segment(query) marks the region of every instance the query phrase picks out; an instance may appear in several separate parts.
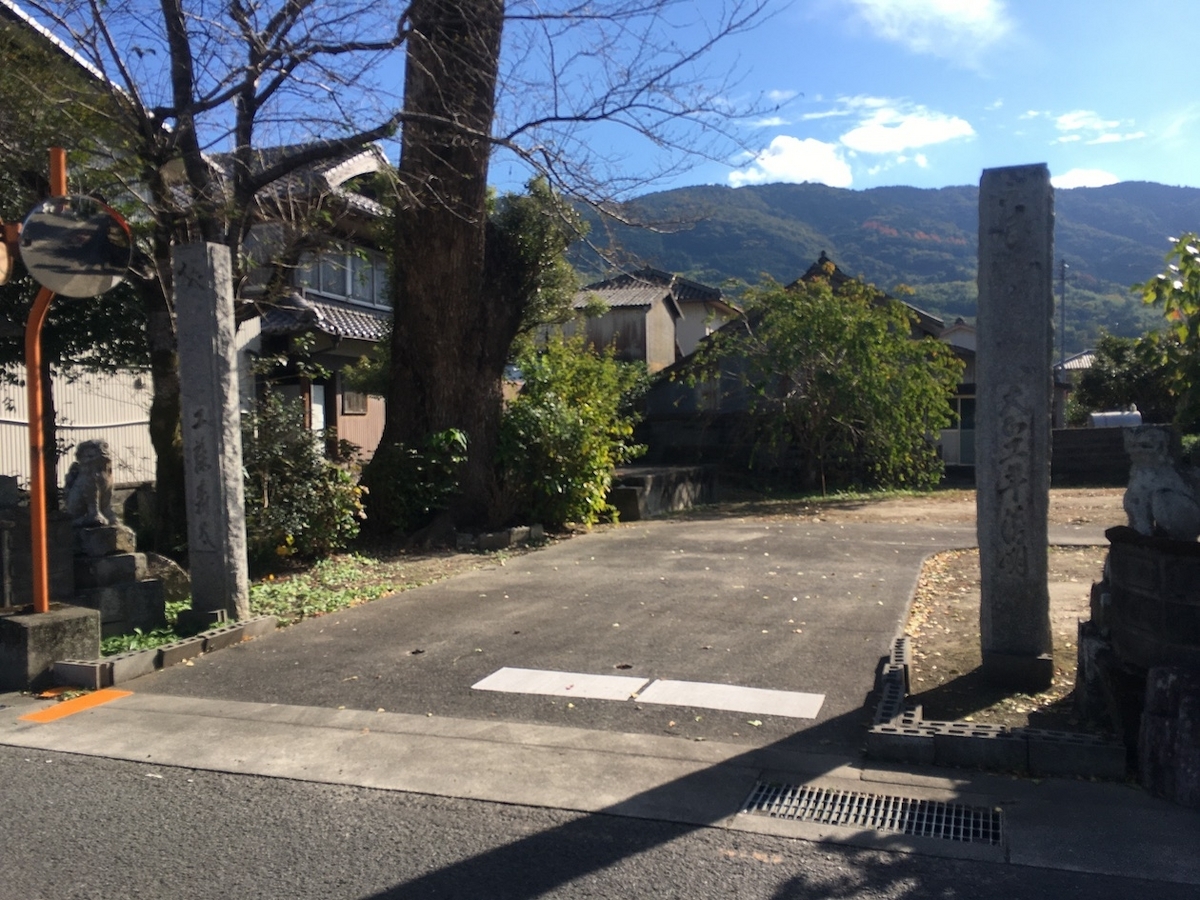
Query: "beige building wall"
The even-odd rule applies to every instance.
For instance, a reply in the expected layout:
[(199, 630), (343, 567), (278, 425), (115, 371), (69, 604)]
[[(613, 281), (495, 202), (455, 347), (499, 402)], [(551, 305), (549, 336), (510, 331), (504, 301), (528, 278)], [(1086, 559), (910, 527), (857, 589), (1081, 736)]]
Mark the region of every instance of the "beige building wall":
[(676, 330), (676, 318), (664, 302), (660, 300), (652, 305), (650, 309), (645, 315), (645, 361), (650, 372), (656, 372), (674, 363), (677, 357)]
[(702, 339), (717, 330), (733, 317), (727, 313), (718, 312), (715, 305), (705, 302), (679, 302), (684, 317), (676, 322), (676, 338), (682, 355), (687, 356), (694, 352)]

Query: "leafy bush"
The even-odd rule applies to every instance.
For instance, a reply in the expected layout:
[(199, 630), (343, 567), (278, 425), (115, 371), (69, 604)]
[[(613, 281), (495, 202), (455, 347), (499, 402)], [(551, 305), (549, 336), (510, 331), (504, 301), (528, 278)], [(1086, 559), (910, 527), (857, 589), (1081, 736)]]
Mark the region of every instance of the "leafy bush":
[(377, 530), (410, 533), (428, 524), (435, 514), (447, 508), (458, 487), (458, 471), (467, 458), (467, 436), (465, 432), (453, 428), (430, 435), (422, 448), (400, 443), (379, 446), (371, 463), (373, 479), (372, 509), (387, 511), (387, 520), (372, 522)]
[[(321, 557), (344, 547), (357, 536), (363, 514), (362, 492), (351, 469), (324, 457), (321, 435), (305, 426), (301, 401), (291, 401), (269, 389), (252, 414), (243, 416), (243, 463), (245, 471), (245, 499), (248, 548), (251, 561), (261, 561), (276, 556)], [(345, 442), (340, 442), (340, 456), (352, 458), (357, 449)]]
[(1168, 423), (1173, 419), (1179, 400), (1175, 381), (1180, 351), (1178, 341), (1169, 335), (1150, 332), (1136, 339), (1103, 334), (1099, 340), (1092, 366), (1082, 373), (1068, 405), (1068, 422), (1073, 425), (1085, 425), (1091, 412), (1127, 409), (1135, 404), (1146, 423)]
[(514, 517), (558, 528), (569, 522), (588, 524), (615, 517), (615, 510), (606, 502), (614, 468), (645, 451), (632, 440), (637, 417), (633, 408), (648, 384), (644, 365), (617, 362), (610, 352), (599, 354), (586, 345), (581, 335), (570, 339), (553, 335), (542, 348), (527, 347), (515, 360), (525, 383), (516, 399), (506, 408), (501, 428), (498, 456), (501, 483)]
[(746, 320), (717, 332), (697, 356), (693, 377), (733, 381), (732, 397), (740, 396), (757, 421), (774, 464), (791, 470), (801, 489), (858, 486), (890, 488), (927, 488), (937, 483), (943, 470), (932, 437), (953, 420), (950, 404), (963, 365), (948, 345), (932, 339), (912, 340), (909, 309), (860, 282), (849, 280), (835, 289), (823, 278), (785, 288), (772, 283), (746, 294)]

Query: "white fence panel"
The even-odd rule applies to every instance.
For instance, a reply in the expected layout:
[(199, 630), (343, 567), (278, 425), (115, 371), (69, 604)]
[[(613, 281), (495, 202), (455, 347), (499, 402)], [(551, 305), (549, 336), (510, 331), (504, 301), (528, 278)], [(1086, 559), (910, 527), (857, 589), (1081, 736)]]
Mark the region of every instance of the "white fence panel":
[[(52, 376), (59, 444), (63, 451), (58, 468), (58, 482), (61, 487), (74, 456), (74, 449), (80, 442), (91, 439), (107, 440), (112, 454), (114, 482), (118, 485), (154, 481), (155, 457), (149, 434), (149, 411), (152, 399), (151, 378), (147, 371), (125, 370), (114, 373), (92, 373), (56, 370)], [(0, 474), (16, 475), (23, 488), (28, 486), (30, 472), (26, 394), (24, 385), (0, 384)], [(17, 374), (22, 379), (25, 373), (21, 369)]]

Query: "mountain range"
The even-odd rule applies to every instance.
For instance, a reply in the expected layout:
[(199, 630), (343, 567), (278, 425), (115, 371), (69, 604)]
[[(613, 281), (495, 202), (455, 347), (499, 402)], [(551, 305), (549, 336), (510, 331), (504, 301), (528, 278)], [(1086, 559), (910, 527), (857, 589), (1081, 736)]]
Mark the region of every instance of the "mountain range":
[[(697, 186), (644, 195), (621, 205), (620, 218), (650, 226), (607, 225), (592, 215), (591, 243), (625, 264), (651, 265), (707, 283), (733, 289), (768, 278), (784, 283), (794, 280), (824, 251), (842, 269), (950, 321), (975, 316), (978, 196), (975, 185), (929, 189), (886, 187), (856, 191), (815, 184), (774, 184), (739, 187)], [(1066, 261), (1066, 353), (1094, 346), (1101, 329), (1130, 337), (1160, 326), (1162, 315), (1129, 289), (1163, 270), (1169, 237), (1200, 229), (1200, 189), (1128, 181), (1104, 187), (1057, 190), (1055, 198), (1055, 294), (1058, 303), (1060, 261)], [(603, 272), (598, 256), (583, 251), (574, 260), (586, 278)]]

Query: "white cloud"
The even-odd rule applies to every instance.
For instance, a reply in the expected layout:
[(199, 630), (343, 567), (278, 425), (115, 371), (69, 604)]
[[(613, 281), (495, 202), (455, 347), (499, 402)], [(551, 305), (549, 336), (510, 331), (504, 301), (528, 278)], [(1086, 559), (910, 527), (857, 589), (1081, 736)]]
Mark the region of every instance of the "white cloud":
[(1132, 120), (1123, 121), (1105, 119), (1093, 110), (1075, 110), (1060, 115), (1054, 118), (1055, 127), (1061, 134), (1053, 143), (1065, 143), (1083, 141), (1088, 145), (1111, 144), (1140, 139), (1146, 137), (1145, 131), (1124, 131), (1120, 129), (1132, 127)]
[(799, 92), (792, 90), (776, 90), (767, 91), (766, 96), (769, 101), (776, 104), (783, 104), (797, 97)]
[(801, 120), (808, 121), (836, 117), (843, 117), (851, 115), (852, 111), (849, 109), (834, 109), (820, 112), (806, 113), (801, 116)]
[(1133, 140), (1137, 140), (1146, 137), (1146, 132), (1139, 131), (1130, 133), (1118, 133), (1114, 132), (1102, 134), (1087, 142), (1090, 145), (1118, 143)]
[(802, 140), (791, 136), (781, 135), (774, 138), (769, 146), (758, 154), (746, 169), (732, 172), (727, 179), (732, 187), (771, 182), (816, 182), (835, 187), (850, 187), (853, 178), (851, 170), (837, 145), (808, 138)]
[(913, 52), (947, 58), (968, 66), (976, 65), (978, 53), (1012, 33), (1013, 27), (1003, 0), (846, 0), (857, 9), (859, 16), (880, 37), (903, 45)]
[(1066, 189), (1085, 187), (1098, 187), (1118, 183), (1118, 177), (1104, 170), (1075, 168), (1065, 173), (1051, 178), (1051, 183), (1055, 188)]
[(769, 116), (751, 123), (753, 127), (768, 128), (777, 128), (782, 126), (788, 124), (788, 120), (778, 116)]
[(1103, 120), (1095, 111), (1085, 110), (1076, 110), (1058, 116), (1055, 120), (1056, 127), (1061, 131), (1076, 131), (1081, 130), (1104, 131), (1118, 127), (1121, 123), (1115, 120)]
[(853, 128), (841, 135), (840, 142), (855, 151), (875, 154), (896, 153), (962, 138), (974, 136), (975, 131), (966, 120), (930, 110), (920, 105), (896, 104), (876, 107)]

